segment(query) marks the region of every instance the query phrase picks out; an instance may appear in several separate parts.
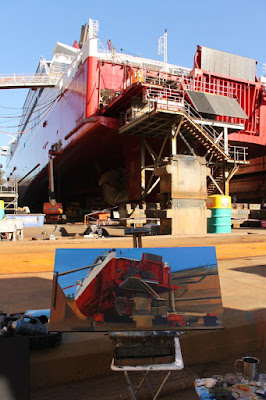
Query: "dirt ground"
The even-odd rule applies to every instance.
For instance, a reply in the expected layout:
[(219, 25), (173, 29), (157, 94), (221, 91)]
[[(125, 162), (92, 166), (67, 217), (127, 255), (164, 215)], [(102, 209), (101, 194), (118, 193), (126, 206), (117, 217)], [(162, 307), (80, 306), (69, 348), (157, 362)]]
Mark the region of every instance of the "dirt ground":
[[(95, 378), (73, 384), (69, 384), (47, 389), (39, 390), (32, 392), (31, 400), (44, 400), (48, 399), (53, 400), (71, 400), (75, 399), (84, 400), (127, 400), (131, 399), (129, 390), (123, 373), (119, 372), (103, 378)], [(234, 363), (237, 357), (228, 357), (227, 360), (219, 363), (215, 362), (208, 364), (200, 364), (190, 369), (186, 368), (182, 371), (178, 371), (173, 372), (159, 396), (160, 400), (199, 400), (193, 385), (194, 380), (198, 378), (211, 377), (214, 375), (220, 375), (224, 376), (228, 373), (234, 373)], [(155, 393), (166, 374), (165, 372), (162, 373), (156, 373), (155, 376), (149, 376), (149, 381), (154, 392)], [(259, 358), (259, 373), (264, 373), (266, 370), (266, 351), (261, 351), (253, 352), (253, 356)], [(139, 399), (151, 399), (146, 389), (139, 391)], [(137, 386), (140, 380), (140, 375), (134, 373), (131, 377), (132, 383)]]
[[(200, 363), (197, 359), (197, 351), (189, 348), (191, 342), (184, 343), (185, 370), (174, 374), (166, 386), (167, 390), (160, 398), (165, 399), (193, 400), (197, 397), (192, 387), (195, 376), (209, 376), (220, 373), (233, 372), (233, 362), (239, 352), (247, 348), (243, 355), (250, 351), (261, 360), (261, 372), (266, 372), (266, 359), (264, 350), (258, 351), (257, 341), (262, 349), (266, 347), (266, 333), (254, 329), (252, 324), (260, 318), (265, 311), (266, 297), (265, 287), (266, 281), (266, 229), (235, 229), (231, 234), (211, 235), (194, 237), (148, 236), (143, 238), (143, 247), (200, 246), (215, 246), (217, 256), (223, 303), (226, 319), (227, 328), (232, 330), (244, 323), (245, 329), (250, 320), (251, 328), (247, 330), (246, 341), (231, 343), (235, 347), (232, 352), (228, 350), (230, 343), (224, 347), (217, 343), (217, 351), (228, 351), (228, 355), (223, 362), (215, 363), (206, 356), (206, 362)], [(66, 224), (63, 237), (57, 226), (47, 225), (41, 228), (32, 228), (24, 229), (25, 240), (16, 242), (0, 241), (0, 308), (6, 312), (19, 312), (28, 309), (49, 308), (52, 282), (55, 252), (57, 248), (117, 248), (132, 247), (132, 238), (123, 235), (123, 228), (112, 227), (107, 229), (110, 235), (108, 238), (94, 239), (86, 239), (79, 235), (84, 231), (84, 225)], [(110, 345), (105, 337), (96, 340), (91, 333), (89, 339), (83, 340), (80, 333), (64, 335), (63, 344), (59, 348), (31, 354), (32, 378), (35, 382), (32, 388), (31, 400), (57, 399), (120, 400), (129, 399), (126, 383), (121, 373), (108, 373)], [(95, 375), (89, 376), (88, 372), (84, 371), (78, 360), (82, 358), (84, 352), (89, 358), (89, 364), (95, 365)], [(76, 363), (72, 370), (62, 372), (65, 360), (72, 360), (72, 356)], [(193, 367), (189, 362), (189, 351), (193, 351), (195, 360)], [(216, 338), (213, 343), (209, 343), (209, 351), (212, 351)], [(57, 366), (57, 372), (50, 368), (49, 364)], [(58, 380), (53, 381), (53, 373), (58, 375)], [(56, 240), (49, 240), (51, 234), (55, 235)], [(153, 382), (158, 384), (159, 379), (155, 378)], [(108, 354), (108, 357), (101, 358), (103, 354)], [(230, 340), (230, 330), (226, 340)], [(197, 344), (202, 342), (200, 335)], [(203, 356), (200, 350), (198, 359)], [(39, 389), (35, 380), (40, 382)], [(102, 353), (97, 357), (98, 350)], [(237, 332), (242, 335), (246, 332)], [(208, 353), (208, 347), (204, 348)]]

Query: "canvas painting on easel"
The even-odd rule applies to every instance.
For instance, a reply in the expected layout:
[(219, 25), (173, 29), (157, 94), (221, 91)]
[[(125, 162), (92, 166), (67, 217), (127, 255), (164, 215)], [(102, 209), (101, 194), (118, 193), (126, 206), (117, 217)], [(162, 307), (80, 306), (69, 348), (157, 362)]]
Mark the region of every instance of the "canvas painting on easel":
[(57, 249), (55, 259), (50, 328), (51, 330), (66, 331), (155, 330), (216, 329), (222, 327), (222, 304), (215, 247), (173, 247), (171, 248), (90, 249)]

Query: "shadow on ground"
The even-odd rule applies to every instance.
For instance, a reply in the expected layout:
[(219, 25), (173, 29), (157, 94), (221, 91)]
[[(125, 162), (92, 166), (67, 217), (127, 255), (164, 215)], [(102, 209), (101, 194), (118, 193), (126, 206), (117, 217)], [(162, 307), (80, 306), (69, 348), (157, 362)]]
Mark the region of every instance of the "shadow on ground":
[(262, 277), (266, 277), (266, 264), (264, 265), (259, 265), (243, 267), (236, 268), (232, 269), (232, 270), (240, 272), (248, 273), (257, 275)]
[(39, 277), (18, 277), (14, 278), (0, 279), (0, 310), (6, 313), (14, 313), (23, 312), (29, 309), (39, 309), (50, 308), (51, 304), (52, 280)]

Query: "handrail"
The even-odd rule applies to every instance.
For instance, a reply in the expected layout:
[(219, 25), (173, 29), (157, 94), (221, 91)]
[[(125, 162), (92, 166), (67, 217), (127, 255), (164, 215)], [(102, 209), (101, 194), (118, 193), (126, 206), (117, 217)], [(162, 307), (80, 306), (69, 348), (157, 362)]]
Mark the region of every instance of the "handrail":
[(0, 185), (0, 193), (4, 193), (17, 194), (17, 184), (15, 181), (14, 183), (10, 183), (7, 185)]
[[(197, 112), (195, 108), (186, 101), (185, 100), (184, 107), (185, 109), (187, 114), (193, 118), (198, 119), (202, 122), (202, 125), (200, 125), (201, 129), (205, 131), (214, 141), (217, 140), (220, 135), (212, 126), (207, 126), (203, 124), (204, 122), (204, 118)], [(224, 139), (220, 138), (216, 144), (219, 142), (220, 143), (223, 145), (222, 147), (224, 148)]]
[(209, 82), (203, 81), (199, 79), (195, 79), (195, 77), (191, 78), (182, 79), (182, 85), (185, 91), (186, 90), (197, 91), (210, 93), (224, 96), (229, 97), (234, 97), (235, 95), (235, 91), (232, 87), (228, 87), (223, 85), (216, 82)]
[[(184, 99), (184, 92), (180, 90), (167, 88), (153, 88), (146, 92), (152, 94), (152, 92), (161, 94), (157, 96), (157, 104), (159, 99), (164, 98), (167, 106), (169, 101), (175, 101), (178, 96), (179, 101), (183, 101), (183, 106), (185, 111), (188, 116), (201, 121), (200, 127), (224, 152), (225, 146), (225, 141), (220, 135), (212, 126), (208, 126), (204, 125), (204, 119), (201, 114), (197, 112), (195, 108)], [(234, 146), (228, 145), (228, 156), (235, 161), (241, 161), (246, 162), (247, 151), (246, 153), (247, 147)], [(168, 93), (172, 93), (169, 97)], [(177, 104), (180, 109), (180, 105)], [(155, 98), (152, 99), (155, 100)]]
[[(135, 119), (155, 109), (160, 110), (160, 109), (172, 111), (180, 111), (185, 112), (186, 115), (192, 119), (195, 124), (220, 148), (223, 153), (227, 154), (228, 158), (234, 161), (243, 162), (247, 162), (247, 153), (246, 151), (247, 147), (234, 146), (228, 145), (228, 151), (225, 150), (225, 142), (220, 133), (215, 130), (212, 126), (208, 126), (204, 124), (205, 120), (188, 101), (185, 100), (184, 91), (176, 88), (171, 88), (166, 86), (162, 87), (150, 86), (146, 83), (144, 94), (144, 100), (148, 101), (148, 104), (142, 109), (135, 111), (131, 116), (127, 116), (125, 123)], [(202, 122), (200, 123), (193, 120), (195, 120)]]
[(62, 74), (56, 74), (54, 72), (52, 76), (47, 75), (35, 74), (37, 75), (17, 74), (1, 74), (0, 77), (0, 86), (3, 87), (8, 87), (12, 86), (16, 87), (21, 86), (27, 86), (31, 85), (33, 86), (52, 85), (56, 85)]
[[(147, 94), (147, 100), (152, 100), (157, 102), (165, 101), (166, 106), (170, 101), (175, 101), (178, 103), (183, 102), (183, 107), (189, 117), (200, 120), (202, 122), (201, 129), (210, 136), (213, 141), (217, 140), (220, 135), (213, 127), (203, 125), (204, 120), (200, 114), (196, 111), (194, 107), (187, 102), (184, 98), (184, 92), (180, 90), (174, 89), (170, 89), (165, 87), (163, 88), (151, 88), (146, 90)], [(219, 142), (220, 146), (224, 148), (224, 140), (220, 137), (216, 144)]]
[[(241, 161), (246, 162), (247, 160), (247, 154), (246, 149), (248, 149), (247, 147), (235, 146), (228, 145), (228, 154), (231, 159), (235, 161)], [(202, 123), (201, 128), (215, 141), (219, 138), (219, 140), (218, 140), (216, 144), (220, 143), (219, 144), (223, 151), (224, 151), (225, 142), (224, 139), (220, 138), (218, 137), (221, 135), (211, 126), (207, 126), (203, 124)], [(204, 120), (200, 114), (187, 102), (185, 100), (185, 109), (188, 115), (192, 115), (194, 118), (199, 119), (203, 122)]]

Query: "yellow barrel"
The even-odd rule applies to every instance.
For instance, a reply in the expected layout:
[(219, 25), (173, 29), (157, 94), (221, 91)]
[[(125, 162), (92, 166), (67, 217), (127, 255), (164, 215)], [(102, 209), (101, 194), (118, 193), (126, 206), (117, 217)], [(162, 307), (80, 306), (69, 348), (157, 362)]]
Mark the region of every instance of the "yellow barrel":
[(4, 201), (2, 200), (0, 200), (0, 219), (3, 219), (5, 215), (4, 206)]
[(231, 210), (231, 196), (217, 195), (212, 195), (207, 198), (207, 208), (211, 208), (212, 209), (214, 208), (219, 209), (230, 208)]
[(231, 233), (231, 196), (216, 195), (212, 195), (207, 198), (207, 208), (211, 209), (212, 214), (211, 218), (207, 218), (207, 233)]

